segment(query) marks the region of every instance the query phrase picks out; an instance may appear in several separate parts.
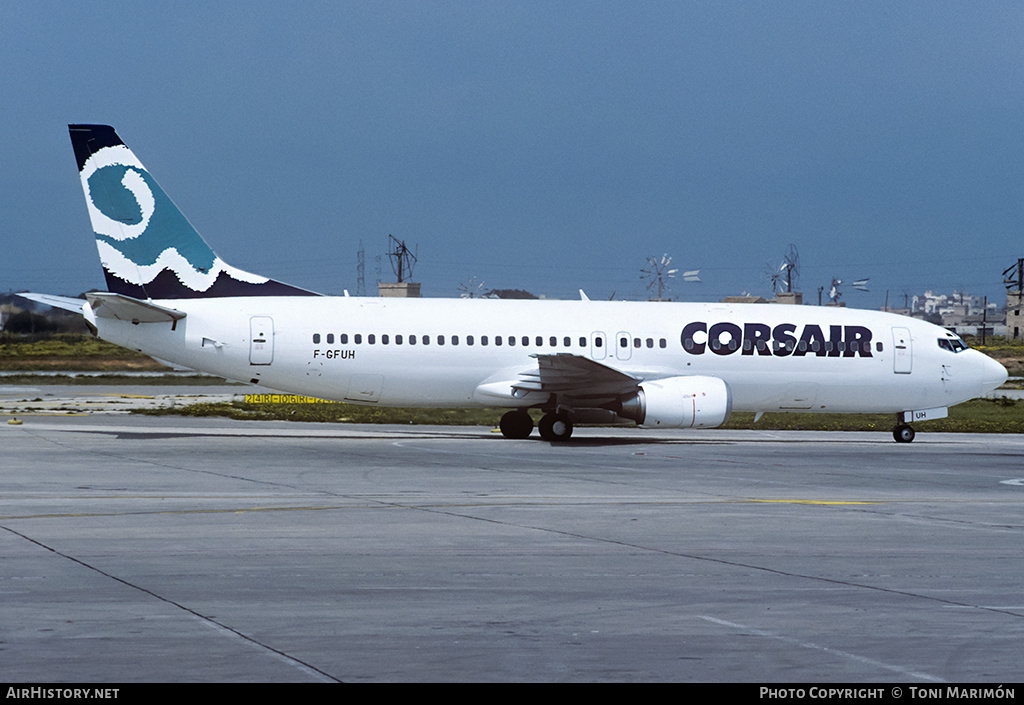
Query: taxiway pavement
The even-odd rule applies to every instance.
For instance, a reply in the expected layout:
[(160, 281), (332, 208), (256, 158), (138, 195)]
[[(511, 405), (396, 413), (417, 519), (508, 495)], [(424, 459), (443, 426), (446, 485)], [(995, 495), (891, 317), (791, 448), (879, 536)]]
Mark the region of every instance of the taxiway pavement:
[(535, 681), (1016, 682), (1024, 670), (1024, 561), (1024, 447), (1019, 436), (919, 433), (914, 444), (895, 444), (888, 433), (578, 429), (571, 444), (505, 440), (488, 428), (300, 424), (92, 413), (84, 416), (24, 416), (22, 426), (0, 424), (0, 677), (9, 682)]

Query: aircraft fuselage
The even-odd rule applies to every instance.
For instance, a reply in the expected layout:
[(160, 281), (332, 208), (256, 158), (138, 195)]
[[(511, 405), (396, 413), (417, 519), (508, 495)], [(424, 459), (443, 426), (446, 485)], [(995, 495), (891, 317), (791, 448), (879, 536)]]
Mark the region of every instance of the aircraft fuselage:
[(522, 371), (537, 367), (531, 355), (565, 353), (583, 357), (646, 381), (678, 376), (708, 376), (723, 379), (732, 391), (733, 411), (888, 412), (949, 406), (977, 396), (1006, 371), (982, 354), (938, 342), (956, 338), (940, 327), (904, 316), (855, 309), (782, 305), (456, 299), (394, 299), (351, 297), (234, 297), (153, 302), (188, 314), (178, 323), (138, 323), (91, 316), (102, 338), (179, 365), (296, 394), (379, 405), (449, 407), (539, 405), (537, 396), (496, 395), (487, 383), (516, 379)]

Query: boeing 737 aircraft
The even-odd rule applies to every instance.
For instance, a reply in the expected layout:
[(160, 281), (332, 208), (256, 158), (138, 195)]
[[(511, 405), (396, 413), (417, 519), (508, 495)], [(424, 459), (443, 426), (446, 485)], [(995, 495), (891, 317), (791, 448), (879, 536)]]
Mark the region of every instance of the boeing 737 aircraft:
[(505, 438), (527, 438), (535, 426), (526, 409), (540, 409), (539, 436), (549, 441), (567, 441), (575, 424), (625, 422), (658, 428), (711, 428), (725, 423), (733, 411), (793, 411), (835, 413), (885, 412), (895, 415), (894, 439), (905, 443), (915, 438), (910, 422), (946, 417), (948, 407), (995, 389), (1008, 377), (1005, 367), (966, 346), (956, 335), (930, 323), (893, 314), (843, 308), (781, 305), (578, 301), (329, 297), (231, 267), (213, 252), (109, 125), (70, 125), (70, 135), (109, 292), (86, 293), (86, 300), (35, 294), (28, 298), (82, 313), (94, 332), (105, 340), (181, 366), (290, 393), (380, 406), (505, 407), (499, 426)]

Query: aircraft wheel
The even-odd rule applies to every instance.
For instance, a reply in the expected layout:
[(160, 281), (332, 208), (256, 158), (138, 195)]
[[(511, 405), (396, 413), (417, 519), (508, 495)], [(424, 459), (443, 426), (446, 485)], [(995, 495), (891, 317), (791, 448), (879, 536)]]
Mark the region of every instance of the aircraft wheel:
[(563, 413), (556, 412), (547, 414), (539, 422), (538, 427), (541, 437), (545, 440), (553, 442), (561, 442), (566, 441), (572, 436), (573, 426), (567, 415)]
[(506, 413), (502, 416), (499, 425), (502, 434), (505, 438), (514, 439), (525, 439), (529, 437), (534, 427), (533, 420), (527, 412), (520, 410), (514, 410)]
[(914, 430), (911, 426), (904, 424), (899, 424), (893, 431), (893, 436), (897, 443), (909, 443), (913, 441), (916, 435)]

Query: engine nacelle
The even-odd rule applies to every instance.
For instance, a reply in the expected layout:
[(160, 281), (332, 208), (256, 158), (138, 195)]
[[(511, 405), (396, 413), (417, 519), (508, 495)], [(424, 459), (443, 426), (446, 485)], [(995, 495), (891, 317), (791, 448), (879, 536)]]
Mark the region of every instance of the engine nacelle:
[(620, 416), (636, 421), (639, 425), (656, 428), (712, 428), (724, 424), (730, 417), (732, 404), (731, 391), (725, 381), (716, 377), (698, 376), (679, 376), (644, 382), (636, 393), (622, 401)]

